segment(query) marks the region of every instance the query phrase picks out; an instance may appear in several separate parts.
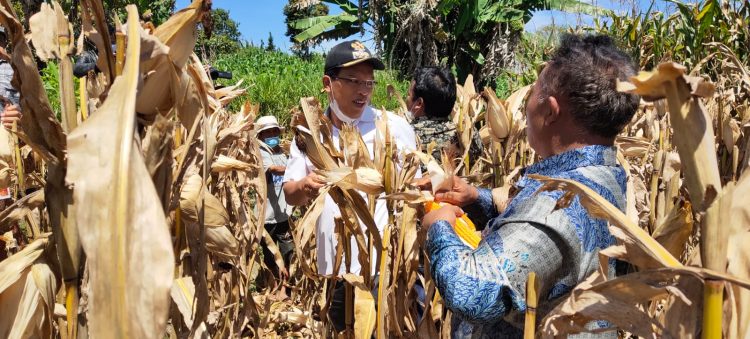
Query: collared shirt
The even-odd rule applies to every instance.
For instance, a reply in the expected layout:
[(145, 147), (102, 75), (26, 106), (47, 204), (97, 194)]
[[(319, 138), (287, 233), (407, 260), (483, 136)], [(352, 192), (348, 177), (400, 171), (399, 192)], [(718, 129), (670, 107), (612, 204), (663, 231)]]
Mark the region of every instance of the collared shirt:
[[(336, 256), (336, 239), (334, 218), (340, 215), (339, 208), (328, 194), (324, 201), (323, 211), (317, 221), (316, 237), (317, 253), (317, 264), (319, 273), (325, 275), (334, 274), (333, 270)], [(416, 138), (413, 129), (405, 119), (390, 112), (386, 112), (388, 119), (390, 131), (399, 152), (416, 150)], [(293, 139), (290, 149), (290, 156), (283, 182), (301, 180), (316, 168), (305, 154), (301, 152)], [(376, 131), (375, 121), (383, 113), (368, 106), (364, 111), (356, 127), (359, 131), (369, 152), (370, 158), (374, 160), (374, 150)], [(378, 199), (375, 206), (374, 220), (381, 234), (388, 221), (388, 213), (384, 199)], [(357, 259), (358, 251), (356, 241), (351, 239), (351, 254), (350, 273), (359, 274), (361, 268)], [(339, 130), (334, 126), (332, 130), (332, 138), (335, 146), (339, 148)], [(375, 259), (376, 253), (373, 253), (372, 272), (374, 272), (377, 263)], [(342, 263), (338, 274), (346, 273), (346, 265)], [(362, 229), (366, 231), (366, 226), (361, 224)], [(365, 194), (361, 193), (363, 198), (367, 199)]]
[[(577, 196), (567, 208), (556, 209), (556, 202), (563, 195), (562, 191), (536, 193), (542, 184), (529, 178), (527, 174), (538, 174), (558, 178), (572, 179), (588, 186), (621, 210), (625, 210), (626, 172), (617, 164), (615, 147), (594, 145), (580, 148), (547, 158), (527, 168), (524, 175), (517, 183), (518, 192), (501, 216), (495, 210), (490, 190), (479, 188), (479, 198), (476, 203), (463, 209), (479, 225), (486, 225), (479, 247), (473, 251), (462, 242), (447, 222), (439, 220), (429, 228), (426, 246), (431, 261), (432, 275), (447, 306), (454, 313), (453, 338), (472, 337), (477, 338), (522, 337), (525, 307), (525, 286), (528, 273), (534, 271), (542, 284), (538, 312), (540, 320), (575, 286), (596, 270), (599, 266), (598, 251), (614, 244), (615, 240), (608, 230), (606, 221), (593, 218), (581, 204)], [(610, 275), (614, 276), (614, 260), (609, 260)], [(607, 324), (595, 322), (588, 325), (596, 328), (602, 328)], [(613, 333), (607, 332), (596, 337), (611, 337)]]
[(287, 205), (282, 187), (284, 175), (275, 174), (268, 171), (269, 167), (274, 166), (287, 166), (287, 156), (282, 152), (276, 152), (260, 140), (259, 144), (261, 157), (263, 161), (263, 168), (266, 173), (267, 191), (267, 197), (265, 221), (266, 224), (274, 224), (283, 222), (288, 220), (288, 216)]
[[(414, 119), (411, 123), (417, 135), (419, 141), (422, 146), (425, 153), (429, 145), (434, 141), (436, 146), (433, 150), (432, 155), (436, 161), (441, 162), (441, 149), (452, 146), (459, 150), (460, 144), (458, 135), (456, 125), (449, 117), (431, 117), (426, 115), (422, 115)], [(482, 148), (481, 140), (478, 133), (475, 129), (470, 145), (469, 156), (471, 163), (477, 160), (481, 156)], [(461, 153), (456, 156), (460, 157)]]

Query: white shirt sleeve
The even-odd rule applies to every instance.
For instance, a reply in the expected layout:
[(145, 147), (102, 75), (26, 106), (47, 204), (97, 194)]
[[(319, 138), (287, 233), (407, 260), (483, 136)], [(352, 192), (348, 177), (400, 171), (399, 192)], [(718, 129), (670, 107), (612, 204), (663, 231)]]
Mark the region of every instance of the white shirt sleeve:
[[(399, 153), (415, 151), (417, 149), (416, 140), (416, 135), (412, 126), (402, 117), (388, 111), (388, 116), (394, 139), (396, 140), (396, 144), (398, 148)], [(418, 170), (414, 178), (421, 178), (422, 176), (421, 171)]]
[(300, 151), (296, 144), (295, 139), (293, 139), (291, 143), (290, 150), (290, 155), (287, 164), (286, 170), (284, 175), (283, 182), (296, 181), (300, 180), (309, 174), (307, 163), (307, 158), (305, 154)]

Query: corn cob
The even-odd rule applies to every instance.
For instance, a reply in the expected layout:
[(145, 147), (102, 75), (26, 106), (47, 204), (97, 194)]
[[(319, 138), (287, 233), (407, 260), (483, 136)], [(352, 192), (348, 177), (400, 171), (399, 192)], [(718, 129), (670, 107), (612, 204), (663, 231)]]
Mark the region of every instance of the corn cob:
[[(461, 239), (469, 246), (473, 249), (477, 248), (482, 238), (476, 233), (476, 227), (466, 214), (464, 214), (455, 220), (454, 230)], [(433, 201), (425, 202), (425, 208), (426, 212), (430, 212), (438, 209), (443, 206), (438, 203)]]

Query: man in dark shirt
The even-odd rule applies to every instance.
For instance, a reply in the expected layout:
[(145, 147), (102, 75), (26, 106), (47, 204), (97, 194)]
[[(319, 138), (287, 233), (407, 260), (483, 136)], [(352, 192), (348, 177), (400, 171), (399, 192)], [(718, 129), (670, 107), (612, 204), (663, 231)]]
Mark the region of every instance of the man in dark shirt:
[[(422, 67), (415, 70), (406, 101), (412, 121), (412, 125), (425, 152), (431, 143), (436, 142), (431, 155), (439, 162), (441, 161), (441, 151), (452, 149), (455, 157), (463, 156), (463, 150), (459, 141), (456, 125), (451, 119), (451, 115), (456, 99), (456, 80), (449, 69), (436, 67)], [(473, 162), (481, 156), (481, 142), (477, 133), (473, 133), (469, 155), (470, 161)]]

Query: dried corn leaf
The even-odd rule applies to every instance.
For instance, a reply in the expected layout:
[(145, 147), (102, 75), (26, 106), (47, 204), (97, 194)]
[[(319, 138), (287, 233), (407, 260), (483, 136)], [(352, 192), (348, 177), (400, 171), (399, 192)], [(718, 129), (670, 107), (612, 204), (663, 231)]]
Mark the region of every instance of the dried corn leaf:
[[(141, 71), (144, 76), (143, 85), (139, 93), (136, 109), (139, 113), (149, 115), (158, 114), (167, 114), (173, 106), (177, 106), (181, 120), (186, 128), (190, 128), (197, 113), (203, 105), (196, 105), (202, 101), (198, 89), (200, 82), (190, 81), (190, 74), (186, 72), (186, 66), (191, 55), (197, 38), (197, 24), (211, 7), (202, 0), (195, 0), (188, 7), (177, 12), (164, 23), (157, 28), (151, 36), (144, 32), (143, 40), (152, 42), (151, 62), (147, 63)], [(185, 113), (189, 109), (191, 113)]]
[(618, 136), (615, 143), (626, 157), (631, 157), (642, 158), (649, 151), (651, 147), (651, 143), (648, 139), (641, 137), (636, 137)]
[(352, 274), (345, 274), (344, 279), (349, 283), (354, 286), (355, 299), (354, 304), (354, 337), (358, 339), (370, 339), (376, 324), (377, 315), (375, 307), (375, 301), (371, 292), (364, 283), (363, 277)]
[(569, 297), (549, 313), (542, 322), (542, 337), (550, 338), (554, 336), (559, 336), (587, 332), (585, 325), (592, 321), (604, 320), (618, 328), (643, 337), (675, 337), (657, 319), (646, 312), (640, 310), (653, 300), (662, 300), (670, 295), (680, 297), (685, 303), (690, 303), (672, 281), (677, 273), (668, 269), (662, 269), (633, 273), (608, 281), (600, 272), (596, 272), (574, 288)]
[(165, 44), (170, 47), (169, 54), (171, 60), (178, 69), (182, 69), (186, 64), (193, 51), (197, 38), (197, 25), (210, 10), (211, 1), (198, 0), (194, 0), (189, 6), (177, 12), (173, 15), (165, 22), (157, 27), (154, 35)]
[(78, 225), (82, 243), (87, 254), (90, 275), (89, 328), (91, 337), (104, 338), (126, 336), (147, 338), (159, 336), (165, 329), (169, 305), (169, 290), (172, 285), (174, 261), (171, 239), (161, 204), (142, 157), (134, 141), (136, 92), (139, 78), (138, 65), (140, 51), (138, 18), (135, 6), (128, 6), (128, 38), (126, 62), (123, 74), (114, 81), (108, 97), (99, 109), (70, 135), (69, 142), (67, 181), (73, 184)]
[(16, 225), (34, 210), (44, 206), (45, 200), (44, 190), (38, 190), (18, 200), (1, 212), (0, 213), (0, 233), (6, 233), (11, 227)]
[[(52, 337), (53, 329), (53, 310), (57, 288), (57, 280), (49, 266), (43, 260), (39, 259), (34, 263), (17, 273), (21, 276), (10, 285), (0, 289), (0, 307), (3, 311), (3, 315), (0, 321), (0, 335), (4, 338), (47, 338)], [(15, 276), (14, 272), (8, 272), (11, 276)], [(0, 272), (4, 271), (4, 267), (0, 267)]]
[(679, 205), (672, 209), (669, 214), (661, 224), (652, 232), (652, 237), (661, 244), (676, 258), (680, 258), (683, 252), (686, 243), (693, 230), (694, 221), (692, 215), (692, 211), (691, 204), (686, 201), (681, 201)]
[(219, 199), (205, 190), (202, 178), (198, 175), (193, 175), (188, 178), (183, 186), (180, 196), (180, 206), (183, 219), (188, 222), (189, 227), (188, 230), (193, 236), (197, 236), (201, 230), (198, 229), (199, 217), (199, 208), (202, 204), (204, 211), (203, 222), (206, 227), (205, 234), (206, 248), (213, 253), (221, 255), (229, 258), (233, 258), (239, 255), (239, 244), (237, 240), (228, 228), (230, 221), (228, 213)]
[[(701, 79), (691, 78), (684, 76), (685, 70), (683, 66), (673, 63), (663, 63), (658, 65), (657, 70), (653, 72), (642, 72), (630, 79), (631, 83), (618, 83), (618, 89), (632, 93), (638, 94), (649, 100), (654, 100), (666, 97), (669, 107), (670, 119), (674, 130), (673, 141), (680, 155), (687, 185), (694, 205), (699, 212), (703, 210), (711, 203), (707, 199), (712, 197), (706, 193), (711, 187), (717, 192), (721, 190), (721, 184), (718, 169), (718, 164), (714, 147), (714, 136), (711, 120), (697, 96), (707, 96), (713, 92), (713, 85)], [(713, 240), (708, 241), (713, 244)]]
[(721, 134), (724, 145), (730, 151), (734, 147), (741, 135), (740, 125), (739, 122), (730, 116), (722, 118), (722, 134)]
[(218, 89), (216, 89), (214, 94), (219, 101), (221, 106), (225, 106), (229, 104), (232, 100), (242, 95), (246, 92), (246, 88), (240, 88), (244, 80), (243, 78), (234, 85), (225, 87)]
[(543, 183), (539, 191), (546, 191), (563, 190), (568, 192), (558, 202), (558, 206), (565, 206), (577, 195), (581, 203), (593, 217), (609, 220), (612, 225), (610, 229), (613, 235), (620, 240), (625, 239), (629, 241), (623, 245), (627, 248), (627, 253), (631, 254), (627, 260), (641, 267), (672, 267), (681, 266), (680, 262), (643, 230), (635, 224), (617, 208), (586, 186), (573, 180), (551, 178), (535, 175), (530, 177)]
[[(181, 314), (184, 322), (188, 328), (192, 328), (194, 317), (193, 319), (194, 313), (195, 287), (191, 277), (183, 277), (181, 278), (175, 279), (170, 291), (171, 297)], [(205, 323), (201, 323), (195, 332), (193, 337), (200, 338), (202, 337), (201, 333), (206, 333), (207, 331)]]
[(395, 89), (392, 84), (388, 84), (386, 88), (387, 89), (387, 93), (389, 98), (395, 98), (399, 104), (399, 108), (397, 112), (396, 112), (399, 116), (404, 117), (406, 117), (406, 112), (409, 110), (406, 103), (400, 93), (400, 92)]
[(532, 85), (527, 85), (517, 90), (510, 95), (507, 100), (507, 110), (511, 119), (510, 122), (512, 126), (512, 130), (515, 134), (524, 129), (526, 124), (525, 113), (525, 106), (526, 100), (531, 91)]
[(610, 232), (618, 241), (618, 245), (612, 246), (599, 252), (607, 256), (625, 260), (642, 268), (656, 268), (665, 267), (681, 274), (689, 274), (704, 279), (722, 280), (734, 283), (745, 288), (750, 288), (750, 280), (743, 278), (728, 275), (719, 271), (697, 267), (684, 266), (662, 246), (643, 230), (627, 218), (624, 214), (605, 199), (583, 184), (572, 180), (546, 177), (538, 175), (530, 175), (529, 177), (544, 183), (538, 191), (549, 191), (562, 190), (566, 192), (557, 203), (558, 208), (566, 206), (577, 196), (581, 203), (593, 217), (604, 219), (610, 222)]
[[(48, 3), (42, 3), (39, 12), (31, 16), (29, 20), (29, 29), (31, 33), (31, 38), (37, 55), (41, 60), (46, 61), (60, 57), (59, 53), (57, 25), (50, 23), (56, 23), (58, 19), (56, 10)], [(59, 6), (56, 1), (52, 3), (57, 7)]]
[(155, 186), (165, 213), (167, 213), (169, 209), (171, 201), (172, 186), (173, 148), (173, 139), (172, 134), (173, 124), (168, 120), (161, 116), (157, 116), (156, 121), (147, 132), (143, 142), (144, 153), (146, 166)]
[[(727, 249), (727, 274), (744, 279), (750, 279), (750, 253), (747, 249), (747, 245), (750, 240), (750, 207), (747, 202), (747, 198), (750, 194), (750, 173), (745, 172), (735, 186), (730, 213), (731, 217), (728, 225), (721, 225), (730, 228)], [(729, 287), (734, 296), (735, 301), (734, 308), (728, 320), (730, 333), (727, 337), (745, 338), (750, 334), (750, 291), (731, 284)]]

